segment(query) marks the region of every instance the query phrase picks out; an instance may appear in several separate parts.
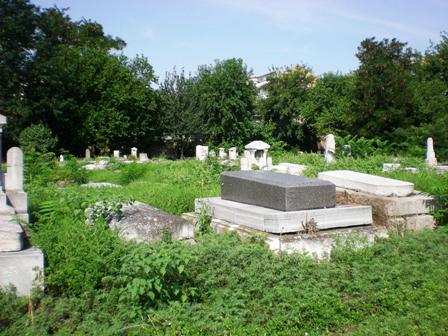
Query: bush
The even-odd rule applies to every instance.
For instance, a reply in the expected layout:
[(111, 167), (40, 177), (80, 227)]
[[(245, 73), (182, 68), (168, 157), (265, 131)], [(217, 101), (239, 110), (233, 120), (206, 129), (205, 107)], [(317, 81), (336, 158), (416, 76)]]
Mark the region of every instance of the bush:
[(22, 131), (19, 136), (19, 143), (23, 151), (27, 153), (36, 152), (43, 153), (53, 152), (57, 143), (57, 137), (54, 137), (51, 130), (42, 124), (33, 124)]
[(145, 166), (141, 164), (133, 163), (121, 167), (119, 179), (121, 185), (126, 185), (136, 180), (142, 178), (145, 173)]

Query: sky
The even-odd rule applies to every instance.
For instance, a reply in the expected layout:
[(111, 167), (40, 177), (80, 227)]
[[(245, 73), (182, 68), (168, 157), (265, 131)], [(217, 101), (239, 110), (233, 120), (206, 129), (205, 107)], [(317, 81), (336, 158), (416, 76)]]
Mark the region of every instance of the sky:
[(331, 71), (345, 73), (355, 70), (359, 65), (355, 55), (360, 42), (368, 37), (385, 38), (396, 38), (423, 53), (432, 42), (439, 42), (441, 31), (448, 31), (448, 0), (307, 0), (126, 0), (30, 0), (34, 4), (44, 8), (54, 6), (61, 8), (69, 8), (67, 13), (74, 20), (88, 19), (101, 23), (106, 34), (120, 37), (128, 43), (123, 53), (132, 58), (137, 54), (146, 56), (161, 80), (167, 71), (184, 69), (188, 73), (194, 73), (198, 66), (233, 57), (242, 58), (255, 75), (267, 73), (271, 68), (301, 64), (311, 67), (317, 75)]

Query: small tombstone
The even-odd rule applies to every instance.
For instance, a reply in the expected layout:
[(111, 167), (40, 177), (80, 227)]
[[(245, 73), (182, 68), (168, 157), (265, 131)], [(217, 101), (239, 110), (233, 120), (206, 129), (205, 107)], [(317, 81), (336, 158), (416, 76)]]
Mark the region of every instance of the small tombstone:
[(196, 159), (202, 161), (206, 160), (208, 156), (209, 150), (208, 146), (197, 145), (196, 148)]
[(113, 157), (116, 158), (120, 158), (120, 151), (118, 150), (114, 150), (113, 153)]
[(64, 162), (64, 156), (61, 154), (59, 157), (59, 162), (62, 163)]
[(325, 139), (325, 159), (327, 163), (332, 163), (336, 161), (335, 158), (335, 153), (336, 147), (335, 138), (333, 134), (328, 134)]
[(136, 147), (132, 147), (131, 150), (131, 156), (133, 156), (137, 158), (138, 156), (138, 149)]
[(261, 169), (263, 169), (268, 166), (267, 165), (267, 160), (268, 156), (267, 154), (270, 147), (271, 146), (266, 143), (258, 140), (259, 141), (253, 141), (245, 146), (245, 148), (249, 153), (249, 157), (250, 165), (254, 164), (258, 166), (260, 170)]
[(247, 171), (251, 170), (251, 168), (250, 159), (244, 157), (240, 159), (240, 167), (241, 171)]
[(5, 190), (23, 190), (23, 153), (21, 149), (17, 147), (13, 147), (8, 150), (7, 155), (7, 174), (5, 180)]
[(147, 153), (140, 153), (139, 156), (139, 161), (142, 162), (148, 162), (149, 160)]
[(237, 148), (235, 147), (231, 147), (229, 150), (229, 159), (232, 160), (236, 160), (238, 157)]
[(428, 167), (432, 167), (437, 166), (437, 161), (433, 145), (433, 140), (430, 136), (427, 140), (427, 145), (426, 160), (426, 164)]
[(225, 148), (219, 148), (219, 159), (226, 159), (226, 153)]
[(86, 160), (90, 160), (91, 158), (91, 154), (89, 149), (87, 148), (85, 151), (85, 158)]
[(124, 160), (128, 160), (128, 156), (126, 155), (124, 155), (123, 158)]

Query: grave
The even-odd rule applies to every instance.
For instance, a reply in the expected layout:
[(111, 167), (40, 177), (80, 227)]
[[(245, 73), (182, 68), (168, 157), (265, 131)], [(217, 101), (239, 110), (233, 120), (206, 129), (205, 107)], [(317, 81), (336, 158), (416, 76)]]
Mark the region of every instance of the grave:
[(338, 170), (336, 171), (332, 171), (322, 172), (318, 174), (318, 178), (324, 180), (332, 182), (338, 187), (369, 193), (381, 196), (407, 196), (413, 193), (414, 189), (414, 185), (412, 183), (373, 175), (346, 170)]
[(433, 145), (433, 140), (430, 136), (428, 139), (427, 137), (427, 147), (426, 158), (425, 162), (428, 167), (433, 167), (437, 166), (437, 161)]
[(332, 163), (336, 161), (335, 158), (336, 145), (335, 138), (333, 134), (328, 134), (325, 139), (325, 159), (327, 163)]
[(379, 235), (378, 230), (372, 227), (372, 214), (370, 206), (358, 205), (335, 205), (336, 194), (335, 185), (326, 181), (266, 171), (241, 171), (222, 173), (221, 197), (213, 197), (195, 200), (195, 213), (184, 214), (184, 218), (192, 220), (196, 219), (202, 211), (207, 210), (212, 216), (212, 226), (216, 231), (235, 230), (242, 236), (250, 234), (261, 234), (266, 236), (271, 249), (278, 251), (306, 251), (318, 258), (328, 256), (331, 249), (335, 242), (341, 235), (346, 237), (355, 232), (364, 237), (374, 237)]
[(305, 170), (306, 170), (306, 166), (297, 164), (282, 162), (284, 163), (280, 163), (277, 165), (272, 166), (272, 170), (276, 172), (289, 174), (296, 175), (302, 175)]
[(120, 157), (120, 151), (118, 150), (114, 150), (113, 153), (113, 157), (117, 159), (121, 158)]
[(270, 145), (262, 141), (256, 140), (258, 141), (253, 141), (245, 146), (245, 150), (244, 153), (245, 157), (249, 159), (249, 164), (251, 168), (254, 164), (260, 169), (264, 169), (268, 164), (268, 155), (267, 155)]
[(88, 147), (85, 151), (85, 160), (90, 160), (91, 158), (90, 148), (89, 150)]
[(208, 156), (209, 150), (208, 146), (197, 145), (196, 148), (196, 160), (198, 160), (202, 161), (206, 160)]
[(136, 147), (132, 147), (131, 150), (131, 156), (133, 156), (135, 158), (139, 157), (138, 156), (138, 149)]
[(219, 150), (218, 155), (219, 159), (223, 160), (226, 159), (227, 155), (225, 149), (226, 148), (219, 148)]
[(144, 162), (149, 162), (149, 159), (147, 153), (140, 153), (139, 156), (139, 162), (146, 163)]
[(402, 164), (396, 163), (383, 163), (382, 167), (382, 171), (385, 172), (395, 171), (400, 169), (401, 165)]
[(237, 149), (236, 147), (233, 147), (229, 148), (229, 159), (232, 160), (237, 160), (238, 156)]
[[(29, 220), (27, 204), (27, 195), (23, 189), (23, 153), (19, 147), (12, 147), (7, 152), (7, 171), (4, 177), (0, 175), (0, 283), (0, 287), (9, 287), (11, 284), (16, 287), (18, 295), (29, 295), (35, 279), (42, 273), (44, 265), (43, 254), (41, 250), (28, 246), (24, 229), (22, 225), (25, 225)], [(0, 135), (2, 125), (6, 124), (6, 118), (0, 115)]]
[(221, 195), (222, 199), (232, 201), (256, 205), (283, 211), (288, 211), (335, 207), (335, 186), (331, 183), (325, 181), (298, 176), (288, 175), (266, 171), (250, 171), (244, 172), (233, 171), (221, 173)]
[(351, 204), (370, 205), (372, 208), (373, 220), (373, 224), (385, 227), (401, 233), (408, 231), (413, 231), (427, 228), (432, 229), (435, 225), (434, 219), (430, 214), (434, 209), (434, 198), (428, 195), (414, 190), (414, 184), (392, 179), (349, 171), (330, 171), (328, 172), (319, 173), (319, 178), (333, 182), (336, 186), (336, 200), (338, 204)]

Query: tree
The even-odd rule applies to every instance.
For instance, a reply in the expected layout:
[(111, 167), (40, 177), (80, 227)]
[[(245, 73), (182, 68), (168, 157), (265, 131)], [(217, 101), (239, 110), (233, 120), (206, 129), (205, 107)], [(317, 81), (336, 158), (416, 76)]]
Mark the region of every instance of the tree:
[(419, 56), (404, 44), (395, 39), (385, 39), (378, 42), (372, 37), (361, 42), (357, 55), (361, 65), (356, 72), (354, 88), (353, 131), (359, 135), (369, 138), (378, 137), (384, 140), (400, 141), (394, 131), (400, 127), (405, 128), (414, 125), (414, 110), (412, 100), (411, 84), (415, 77), (415, 69)]
[(218, 61), (212, 66), (203, 66), (199, 68), (196, 81), (193, 89), (195, 97), (195, 107), (203, 126), (203, 141), (218, 145), (242, 145), (249, 140), (252, 134), (254, 125), (253, 119), (256, 95), (256, 90), (254, 85), (249, 79), (249, 72), (241, 59), (229, 59), (222, 61)]
[(186, 77), (183, 70), (178, 74), (174, 69), (173, 72), (166, 74), (165, 80), (161, 83), (159, 92), (161, 103), (160, 109), (162, 113), (162, 122), (163, 132), (165, 137), (170, 137), (179, 156), (183, 158), (185, 153), (191, 146), (199, 141), (201, 136), (201, 121), (195, 108), (196, 104), (194, 92), (195, 78), (190, 77)]
[(353, 83), (355, 78), (354, 74), (344, 75), (332, 73), (326, 73), (317, 79), (316, 83), (310, 90), (301, 113), (305, 120), (305, 124), (308, 125), (316, 136), (322, 136), (329, 133), (336, 134), (343, 136), (349, 133), (350, 129), (352, 128), (350, 116), (350, 112), (352, 108)]
[(309, 131), (304, 123), (304, 119), (302, 114), (305, 103), (312, 88), (316, 82), (316, 78), (313, 74), (310, 68), (304, 65), (298, 65), (281, 70), (277, 68), (274, 73), (268, 77), (269, 84), (267, 86), (268, 97), (261, 102), (261, 114), (264, 121), (274, 125), (273, 134), (276, 139), (286, 142), (290, 146), (302, 145), (309, 147), (309, 143), (306, 144)]

